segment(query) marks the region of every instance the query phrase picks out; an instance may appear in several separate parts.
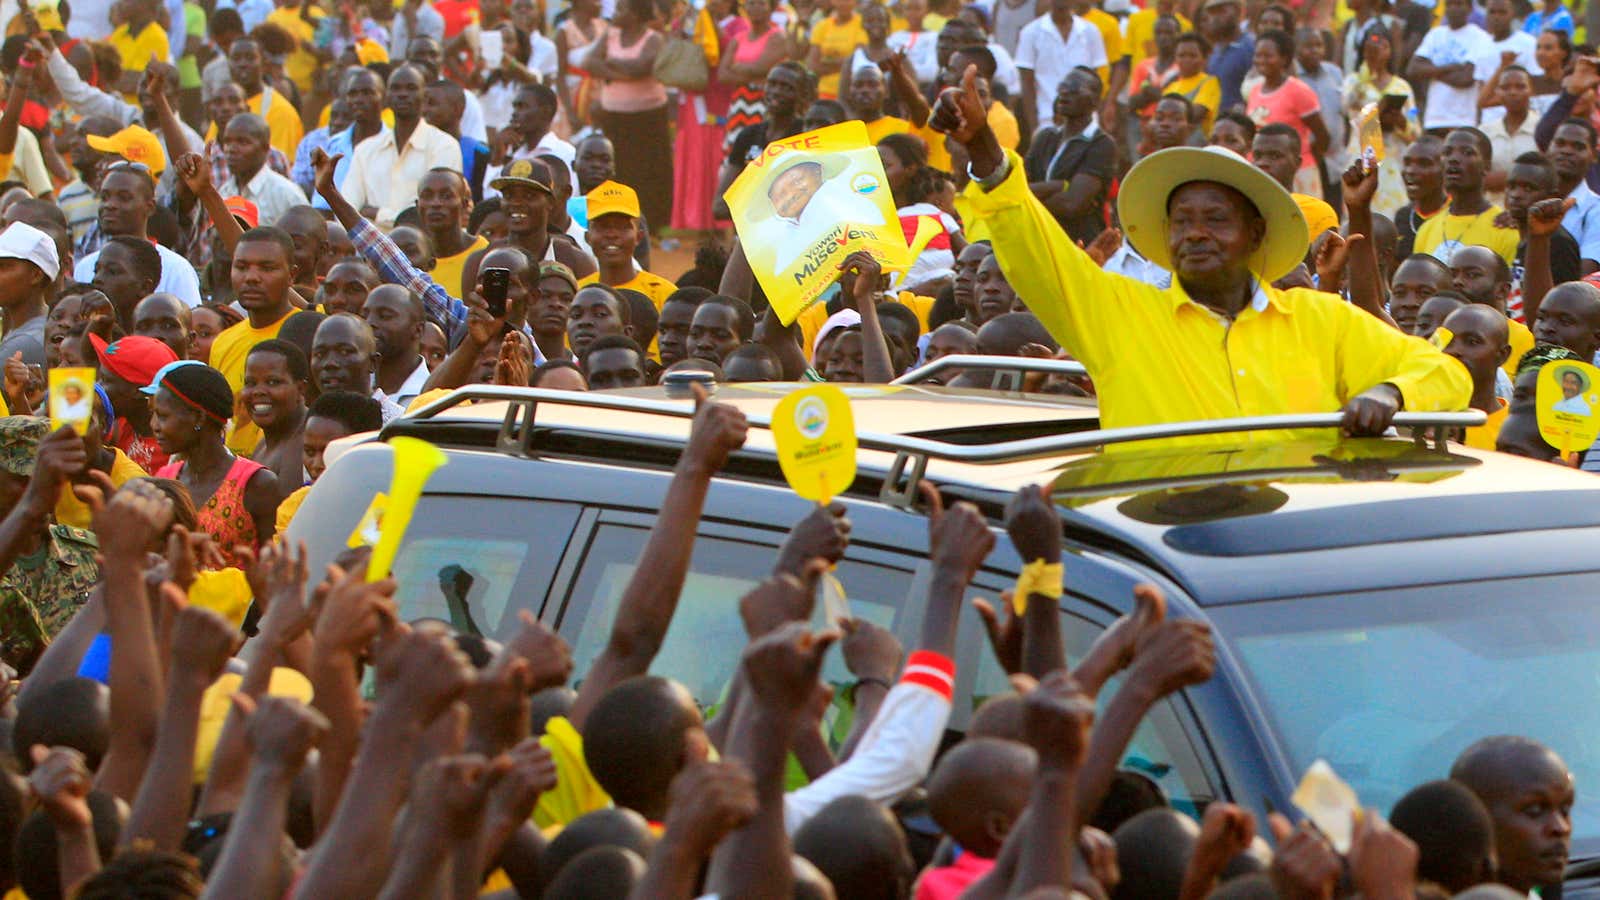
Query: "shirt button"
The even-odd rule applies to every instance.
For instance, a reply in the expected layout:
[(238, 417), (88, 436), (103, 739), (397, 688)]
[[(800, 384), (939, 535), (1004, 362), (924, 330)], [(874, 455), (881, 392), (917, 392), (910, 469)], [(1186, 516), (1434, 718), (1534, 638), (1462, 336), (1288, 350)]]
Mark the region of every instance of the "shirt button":
[(1246, 372), (1243, 368), (1237, 371), (1237, 375), (1241, 377), (1245, 376)]

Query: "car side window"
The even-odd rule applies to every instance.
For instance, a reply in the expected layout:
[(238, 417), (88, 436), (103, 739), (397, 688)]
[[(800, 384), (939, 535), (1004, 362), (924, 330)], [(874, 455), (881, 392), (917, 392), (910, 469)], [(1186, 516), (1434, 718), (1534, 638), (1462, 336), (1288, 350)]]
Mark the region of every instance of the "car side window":
[[(689, 574), (671, 625), (651, 671), (683, 682), (703, 707), (716, 702), (735, 670), (747, 640), (738, 609), (738, 599), (769, 575), (783, 533), (750, 530), (745, 540), (701, 535), (696, 539)], [(647, 527), (602, 522), (595, 530), (557, 626), (573, 648), (575, 671), (581, 676), (605, 647), (625, 585), (632, 576), (648, 536)], [(851, 614), (895, 631), (913, 580), (912, 570), (846, 557), (834, 572), (846, 589)], [(821, 677), (835, 684), (851, 680), (839, 653), (830, 653)], [(823, 615), (820, 599), (812, 621), (820, 628)]]
[[(1180, 707), (1171, 696), (1156, 705), (1141, 723), (1123, 756), (1120, 768), (1146, 777), (1156, 784), (1176, 809), (1197, 816), (1208, 802), (1220, 795), (1202, 758), (1203, 749), (1196, 745), (1192, 717), (1180, 713)], [(1074, 606), (1087, 611), (1085, 602), (1071, 595), (1063, 597), (1062, 634), (1069, 661), (1080, 661), (1105, 627), (1072, 610)], [(984, 700), (1011, 690), (1005, 674), (991, 652), (986, 649), (980, 656), (970, 707), (975, 710)], [(1102, 713), (1124, 680), (1120, 676), (1111, 680), (1101, 691), (1097, 706)]]

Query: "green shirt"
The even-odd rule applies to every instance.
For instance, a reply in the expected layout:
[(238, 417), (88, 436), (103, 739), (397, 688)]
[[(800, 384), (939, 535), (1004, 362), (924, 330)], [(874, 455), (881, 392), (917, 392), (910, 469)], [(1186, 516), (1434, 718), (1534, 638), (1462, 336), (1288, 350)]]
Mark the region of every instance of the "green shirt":
[(46, 533), (46, 542), (34, 553), (16, 560), (0, 579), (0, 655), (21, 673), (26, 674), (52, 639), (87, 600), (100, 575), (95, 556), (98, 546), (95, 536), (89, 531), (65, 525), (51, 525)]

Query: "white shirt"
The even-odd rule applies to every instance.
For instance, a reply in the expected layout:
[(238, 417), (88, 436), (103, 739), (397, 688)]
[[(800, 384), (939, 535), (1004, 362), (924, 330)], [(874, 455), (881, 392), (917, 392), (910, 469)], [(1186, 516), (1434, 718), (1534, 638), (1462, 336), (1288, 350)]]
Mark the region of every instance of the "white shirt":
[(233, 176), (219, 190), (223, 197), (240, 196), (256, 204), (259, 214), (259, 221), (263, 226), (276, 224), (280, 217), (291, 207), (308, 204), (307, 196), (294, 182), (263, 165), (253, 178), (241, 187)]
[(937, 34), (931, 31), (913, 32), (903, 29), (888, 36), (886, 45), (893, 51), (905, 51), (907, 59), (912, 65), (915, 78), (919, 83), (930, 84), (937, 78), (938, 68), (936, 49)]
[[(1494, 43), (1486, 31), (1471, 23), (1455, 31), (1445, 25), (1437, 26), (1428, 32), (1414, 55), (1426, 58), (1437, 66), (1471, 63), (1475, 65), (1477, 81), (1481, 81), (1487, 76), (1481, 69), (1483, 60), (1493, 51)], [(1462, 88), (1453, 87), (1435, 78), (1429, 85), (1424, 125), (1427, 129), (1450, 127), (1475, 126), (1478, 120), (1477, 100), (1478, 88), (1476, 84)]]
[(476, 91), (465, 91), (465, 105), (460, 122), (460, 132), (464, 136), (473, 138), (483, 143), (488, 144), (487, 124), (484, 112)]
[[(187, 259), (162, 245), (154, 244), (162, 263), (161, 277), (154, 291), (174, 294), (191, 308), (199, 306), (202, 302), (197, 274), (192, 265)], [(100, 251), (95, 251), (75, 263), (73, 276), (76, 281), (86, 283), (93, 281), (97, 261)]]
[(1171, 286), (1172, 274), (1166, 270), (1142, 257), (1132, 246), (1131, 242), (1123, 240), (1118, 250), (1108, 259), (1103, 267), (1104, 271), (1111, 272), (1165, 290)]
[(1014, 96), (1020, 96), (1021, 85), (1019, 68), (1011, 53), (998, 43), (991, 41), (987, 45), (996, 62), (996, 73), (994, 81), (1004, 86)]
[(1477, 79), (1487, 81), (1489, 76), (1499, 68), (1501, 55), (1504, 51), (1518, 54), (1514, 63), (1527, 69), (1530, 73), (1543, 71), (1536, 63), (1534, 54), (1538, 38), (1515, 27), (1508, 37), (1502, 40), (1494, 40), (1491, 35), (1492, 50), (1477, 62)]
[[(783, 218), (775, 215), (760, 222), (755, 229), (755, 237), (745, 246), (754, 248), (771, 247), (774, 274), (781, 274), (802, 257), (819, 240), (843, 223), (867, 225), (885, 225), (884, 214), (875, 203), (852, 190), (847, 182), (852, 170), (847, 169), (842, 173), (826, 180), (794, 219)], [(763, 253), (755, 253), (751, 261), (755, 265)]]
[(1047, 13), (1031, 22), (1021, 30), (1015, 61), (1016, 67), (1034, 71), (1036, 112), (1035, 125), (1049, 124), (1053, 117), (1053, 107), (1058, 85), (1073, 68), (1080, 67), (1097, 68), (1108, 65), (1104, 44), (1097, 27), (1078, 16), (1073, 16), (1069, 35), (1065, 38)]
[(392, 396), (395, 402), (403, 408), (409, 405), (412, 400), (421, 393), (430, 374), (425, 358), (419, 358), (417, 365), (396, 392)]
[(418, 182), (428, 170), (439, 166), (460, 172), (463, 162), (458, 140), (420, 119), (405, 147), (397, 148), (393, 129), (386, 126), (377, 134), (362, 141), (355, 149), (342, 188), (347, 200), (358, 210), (368, 205), (377, 208), (376, 224), (386, 230), (392, 227), (398, 213), (415, 204)]
[[(1587, 184), (1585, 180), (1580, 179), (1574, 190), (1567, 195), (1576, 202), (1564, 215), (1563, 226), (1579, 244), (1581, 258), (1600, 263), (1600, 198)], [(1599, 456), (1596, 463), (1600, 464)]]

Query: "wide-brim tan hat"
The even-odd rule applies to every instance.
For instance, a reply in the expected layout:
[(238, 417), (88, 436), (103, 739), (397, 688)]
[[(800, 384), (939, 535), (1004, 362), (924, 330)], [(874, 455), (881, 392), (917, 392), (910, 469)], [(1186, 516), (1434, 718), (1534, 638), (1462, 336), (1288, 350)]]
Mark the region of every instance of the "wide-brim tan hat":
[(1303, 261), (1309, 246), (1308, 226), (1296, 201), (1279, 183), (1231, 150), (1215, 146), (1203, 148), (1173, 147), (1147, 156), (1132, 168), (1124, 180), (1118, 196), (1118, 211), (1124, 233), (1133, 246), (1147, 260), (1174, 272), (1168, 244), (1168, 199), (1179, 186), (1195, 181), (1220, 183), (1239, 191), (1254, 205), (1266, 224), (1263, 241), (1249, 261), (1251, 271), (1269, 283), (1287, 274)]

